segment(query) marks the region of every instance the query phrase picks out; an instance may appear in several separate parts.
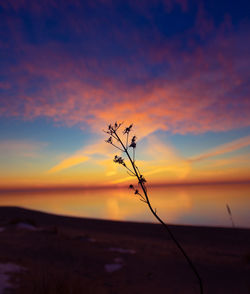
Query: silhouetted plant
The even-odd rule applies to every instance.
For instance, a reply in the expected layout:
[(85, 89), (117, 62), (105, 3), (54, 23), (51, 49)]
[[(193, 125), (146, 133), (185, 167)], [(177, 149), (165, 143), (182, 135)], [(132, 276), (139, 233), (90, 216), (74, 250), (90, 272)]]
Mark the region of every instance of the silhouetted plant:
[(115, 122), (115, 125), (109, 125), (107, 130), (103, 131), (109, 135), (109, 138), (105, 141), (126, 155), (129, 161), (128, 165), (125, 163), (125, 159), (120, 156), (115, 155), (113, 162), (120, 164), (126, 168), (129, 175), (137, 178), (138, 182), (138, 187), (134, 187), (132, 184), (128, 187), (133, 191), (135, 195), (139, 196), (139, 199), (143, 202), (147, 204), (150, 210), (156, 219), (162, 224), (169, 234), (171, 238), (174, 242), (185, 258), (198, 280), (201, 294), (203, 293), (203, 286), (201, 278), (199, 274), (191, 260), (183, 248), (177, 240), (170, 229), (170, 228), (158, 215), (156, 209), (153, 209), (149, 198), (146, 185), (146, 181), (145, 177), (141, 174), (139, 169), (136, 164), (135, 156), (136, 144), (136, 136), (133, 136), (129, 142), (130, 133), (133, 126), (133, 124), (123, 130), (123, 136), (125, 136), (125, 139), (121, 139), (120, 131), (118, 131), (123, 124)]
[(228, 204), (226, 204), (227, 211), (229, 215), (230, 221), (231, 219), (232, 227), (235, 228), (235, 225), (233, 219), (232, 213), (230, 208)]

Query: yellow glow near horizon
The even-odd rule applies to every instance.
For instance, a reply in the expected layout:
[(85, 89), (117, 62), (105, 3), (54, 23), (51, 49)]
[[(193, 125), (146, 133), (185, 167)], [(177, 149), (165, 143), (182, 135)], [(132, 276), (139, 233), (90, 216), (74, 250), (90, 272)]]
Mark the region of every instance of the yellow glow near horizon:
[[(248, 181), (250, 172), (250, 158), (249, 153), (235, 154), (233, 152), (247, 146), (250, 142), (249, 136), (221, 145), (216, 148), (189, 158), (185, 158), (181, 156), (174, 147), (160, 141), (156, 136), (151, 135), (147, 137), (147, 144), (140, 148), (138, 152), (141, 152), (144, 159), (137, 160), (138, 166), (150, 185), (159, 184), (177, 184), (188, 183), (213, 182)], [(85, 147), (71, 155), (65, 156), (58, 160), (51, 158), (41, 159), (37, 156), (39, 160), (36, 165), (33, 163), (34, 158), (25, 158), (25, 161), (15, 161), (14, 169), (10, 166), (1, 171), (1, 188), (27, 187), (78, 186), (101, 186), (124, 185), (129, 184), (135, 180), (128, 175), (123, 167), (113, 162), (113, 157), (116, 151), (102, 140)]]

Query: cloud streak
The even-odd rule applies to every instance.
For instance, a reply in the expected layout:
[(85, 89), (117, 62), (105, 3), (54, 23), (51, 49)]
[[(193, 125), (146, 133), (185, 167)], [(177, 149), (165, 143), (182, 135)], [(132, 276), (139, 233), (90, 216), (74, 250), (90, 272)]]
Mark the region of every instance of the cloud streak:
[(46, 173), (55, 173), (75, 166), (85, 162), (89, 160), (95, 161), (95, 156), (96, 157), (101, 157), (101, 159), (96, 160), (97, 164), (103, 162), (103, 158), (106, 158), (113, 155), (110, 154), (110, 148), (108, 148), (107, 143), (102, 140), (94, 144), (91, 144), (77, 151), (73, 154), (67, 156), (57, 164), (49, 169)]
[(87, 156), (81, 155), (75, 155), (63, 160), (58, 164), (51, 168), (48, 172), (49, 173), (53, 173), (58, 172), (62, 170), (66, 169), (79, 164), (85, 162), (89, 159)]
[(219, 155), (233, 152), (241, 149), (245, 147), (250, 146), (250, 136), (246, 136), (246, 137), (241, 138), (225, 144), (223, 144), (205, 152), (199, 155), (192, 157), (187, 160), (190, 162), (196, 162), (214, 157)]

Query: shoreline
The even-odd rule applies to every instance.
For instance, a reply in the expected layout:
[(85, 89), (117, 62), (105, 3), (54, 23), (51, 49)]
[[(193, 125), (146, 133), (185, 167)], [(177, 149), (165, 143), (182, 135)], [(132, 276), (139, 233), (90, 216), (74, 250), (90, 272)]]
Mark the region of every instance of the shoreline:
[[(53, 223), (56, 225), (61, 225), (72, 226), (80, 228), (82, 226), (91, 224), (92, 228), (98, 229), (98, 225), (100, 230), (107, 229), (117, 229), (121, 230), (122, 228), (129, 227), (132, 233), (135, 229), (146, 228), (150, 231), (155, 229), (157, 231), (161, 230), (162, 226), (160, 223), (154, 222), (148, 222), (124, 220), (114, 220), (98, 218), (93, 218), (70, 215), (65, 215), (53, 213), (17, 206), (0, 206), (0, 224), (1, 222), (1, 217), (10, 217), (14, 215), (21, 218), (32, 218), (36, 219), (39, 223), (44, 225)], [(190, 231), (188, 230), (206, 231), (206, 233), (209, 231), (236, 231), (245, 231), (250, 233), (250, 228), (246, 227), (214, 226), (204, 225), (182, 224), (172, 224), (166, 223), (170, 228), (178, 231), (185, 230)]]
[[(0, 217), (2, 213), (5, 217), (8, 214), (7, 211), (11, 213), (11, 214), (15, 212), (19, 215), (23, 216), (28, 215), (32, 216), (41, 217), (45, 220), (47, 217), (53, 219), (51, 218), (57, 219), (62, 221), (63, 219), (71, 221), (89, 222), (100, 223), (105, 222), (103, 223), (131, 224), (131, 226), (136, 225), (143, 225), (147, 226), (156, 225), (162, 226), (159, 222), (155, 221), (153, 222), (149, 222), (129, 220), (116, 220), (101, 218), (91, 218), (82, 216), (61, 214), (59, 213), (48, 212), (31, 208), (28, 208), (20, 206), (0, 206)], [(185, 228), (210, 229), (217, 229), (222, 230), (226, 229), (233, 230), (246, 230), (250, 231), (250, 227), (242, 226), (237, 226), (233, 227), (228, 225), (229, 226), (222, 226), (218, 225), (218, 226), (207, 225), (201, 224), (202, 225), (192, 224), (178, 224), (165, 222), (168, 226), (176, 228)]]

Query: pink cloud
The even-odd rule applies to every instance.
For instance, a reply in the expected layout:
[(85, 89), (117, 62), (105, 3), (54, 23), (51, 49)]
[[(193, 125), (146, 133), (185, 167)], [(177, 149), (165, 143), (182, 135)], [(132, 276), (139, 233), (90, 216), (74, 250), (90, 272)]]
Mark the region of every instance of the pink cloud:
[[(135, 30), (131, 34), (133, 42), (128, 42), (123, 33), (114, 28), (112, 33), (123, 46), (136, 48), (136, 54), (132, 55), (127, 59), (123, 56), (115, 55), (111, 58), (104, 58), (95, 54), (87, 56), (72, 53), (71, 48), (63, 47), (59, 43), (51, 42), (38, 46), (20, 42), (21, 36), (17, 39), (24, 53), (17, 63), (8, 68), (6, 72), (9, 78), (8, 86), (2, 97), (0, 109), (1, 115), (10, 116), (19, 116), (25, 119), (34, 119), (38, 117), (47, 117), (56, 122), (68, 125), (78, 124), (82, 129), (89, 126), (99, 132), (105, 124), (117, 120), (126, 120), (130, 122), (134, 122), (142, 135), (146, 135), (160, 129), (170, 131), (174, 133), (203, 133), (209, 131), (224, 131), (242, 127), (250, 126), (249, 71), (250, 64), (249, 59), (250, 45), (248, 41), (248, 29), (241, 28), (240, 33), (232, 30), (228, 34), (225, 23), (216, 32), (212, 22), (204, 16), (204, 11), (200, 9), (197, 19), (197, 26), (205, 26), (201, 32), (214, 34), (205, 45), (198, 45), (191, 37), (189, 50), (182, 50), (180, 39), (163, 40), (161, 34), (155, 29), (155, 42), (151, 42), (141, 36), (139, 31)], [(161, 65), (163, 69), (159, 75), (150, 72), (151, 67)], [(180, 1), (183, 11), (188, 8), (186, 1)], [(15, 4), (18, 10), (22, 5), (23, 1)], [(166, 1), (170, 6), (175, 2)], [(15, 96), (11, 91), (16, 91)]]

